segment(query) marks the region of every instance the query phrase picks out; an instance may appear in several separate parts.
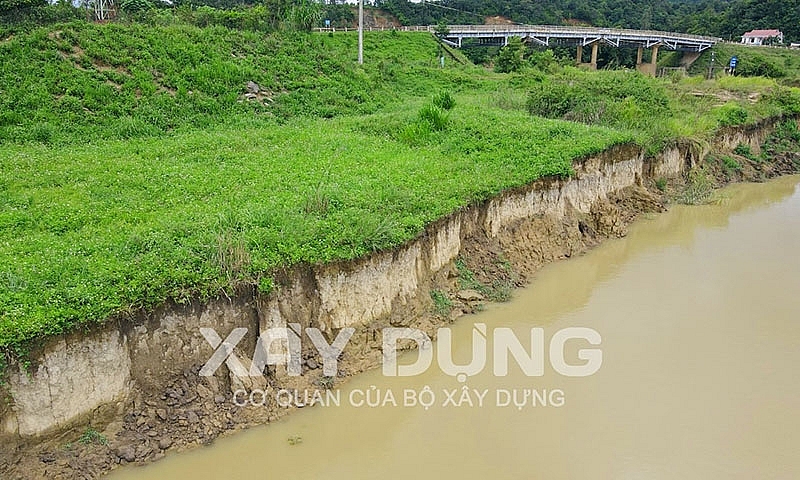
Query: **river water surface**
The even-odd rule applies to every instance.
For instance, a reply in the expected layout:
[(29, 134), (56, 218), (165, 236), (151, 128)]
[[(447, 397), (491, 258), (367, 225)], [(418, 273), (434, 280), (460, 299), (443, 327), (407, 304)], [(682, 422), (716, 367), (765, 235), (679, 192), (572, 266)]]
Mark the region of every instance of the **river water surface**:
[[(175, 455), (148, 466), (123, 468), (108, 477), (113, 479), (226, 478), (365, 479), (383, 478), (458, 479), (800, 479), (800, 191), (796, 175), (764, 184), (737, 185), (722, 191), (714, 204), (694, 207), (675, 206), (670, 212), (637, 221), (626, 238), (609, 241), (584, 256), (547, 266), (507, 304), (492, 305), (480, 314), (463, 317), (454, 325), (455, 358), (463, 363), (470, 359), (473, 323), (485, 323), (488, 330), (510, 326), (527, 345), (531, 326), (544, 327), (546, 340), (557, 330), (572, 326), (593, 328), (602, 336), (603, 367), (589, 377), (564, 377), (547, 363), (543, 377), (526, 377), (513, 362), (508, 377), (495, 377), (490, 366), (463, 384), (432, 366), (425, 374), (413, 377), (384, 377), (379, 369), (357, 377), (341, 388), (341, 406), (308, 407), (274, 424), (238, 433), (206, 447)], [(557, 392), (546, 405), (498, 406), (497, 391)], [(393, 392), (399, 406), (353, 407), (348, 400), (350, 392), (370, 389)], [(442, 406), (446, 391), (464, 387), (487, 392), (483, 406)], [(438, 396), (432, 408), (403, 407), (403, 390), (420, 390), (427, 385)], [(572, 340), (566, 358), (578, 364), (576, 350), (590, 345)]]

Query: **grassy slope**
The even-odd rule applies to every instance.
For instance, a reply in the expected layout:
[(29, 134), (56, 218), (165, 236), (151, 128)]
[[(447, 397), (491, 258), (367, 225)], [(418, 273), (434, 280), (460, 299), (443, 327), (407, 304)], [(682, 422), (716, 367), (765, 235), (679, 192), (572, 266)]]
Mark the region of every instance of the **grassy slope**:
[[(302, 114), (322, 117), (369, 113), (397, 101), (399, 96), (420, 95), (446, 83), (468, 85), (475, 80), (468, 70), (443, 72), (434, 68), (436, 45), (428, 36), (416, 34), (370, 35), (364, 53), (371, 61), (361, 69), (355, 65), (356, 38), (352, 35), (266, 35), (260, 32), (239, 31), (218, 27), (201, 28), (185, 25), (158, 26), (113, 24), (97, 25), (76, 22), (49, 29), (44, 28), (0, 42), (0, 57), (4, 62), (0, 74), (0, 142), (38, 141), (52, 144), (82, 142), (101, 139), (157, 136), (166, 131), (212, 126), (256, 113), (282, 121)], [(258, 83), (275, 103), (239, 102), (249, 80)]]
[[(762, 75), (796, 82), (800, 81), (800, 52), (784, 48), (744, 46), (739, 44), (723, 43), (714, 47), (716, 65), (724, 67), (728, 65), (731, 58), (736, 55), (738, 59), (737, 68), (738, 74), (744, 76)], [(690, 69), (690, 73), (698, 75), (707, 73), (710, 63), (711, 51), (705, 51)]]
[[(434, 68), (436, 44), (427, 35), (367, 35), (366, 55), (370, 62), (364, 69), (353, 67), (354, 35), (259, 38), (246, 33), (188, 27), (154, 30), (139, 26), (73, 24), (59, 28), (57, 35), (41, 31), (6, 45), (5, 57), (23, 52), (28, 60), (3, 73), (14, 76), (15, 94), (30, 99), (5, 106), (6, 118), (18, 113), (19, 125), (7, 127), (13, 141), (0, 148), (0, 345), (18, 345), (27, 340), (102, 321), (114, 313), (175, 298), (217, 294), (237, 281), (255, 282), (268, 289), (270, 271), (280, 266), (351, 258), (412, 239), (428, 223), (470, 202), (545, 175), (569, 175), (571, 159), (632, 139), (630, 135), (600, 128), (532, 118), (521, 112), (508, 112), (480, 101), (480, 96), (459, 96), (447, 130), (403, 137), (403, 130), (418, 123), (416, 111), (436, 88), (480, 90), (493, 83), (493, 75), (471, 67)], [(257, 108), (236, 101), (250, 79), (277, 94), (274, 104)], [(89, 118), (74, 116), (59, 109), (66, 91), (91, 111)], [(38, 129), (43, 121), (54, 131), (42, 145), (23, 141), (22, 133)], [(58, 43), (70, 37), (83, 53), (81, 61), (57, 52), (79, 50)], [(109, 65), (122, 72), (118, 87), (107, 84)], [(110, 44), (130, 45), (128, 52), (112, 57)], [(335, 113), (356, 114), (379, 110), (378, 114), (324, 119)], [(91, 103), (98, 88), (109, 102)], [(212, 120), (221, 125), (197, 130)]]
[[(724, 101), (718, 98), (719, 84), (690, 81), (667, 89), (666, 81), (646, 80), (667, 101), (656, 114), (624, 92), (626, 87), (643, 85), (634, 73), (602, 72), (594, 74), (556, 67), (546, 78), (541, 74), (499, 75), (450, 61), (444, 70), (436, 68), (436, 43), (426, 34), (375, 33), (366, 35), (365, 67), (354, 66), (355, 35), (272, 36), (207, 27), (73, 24), (14, 38), (0, 44), (0, 57), (11, 67), (1, 70), (0, 149), (0, 347), (18, 347), (27, 341), (104, 321), (109, 315), (175, 298), (216, 295), (242, 281), (269, 289), (271, 270), (300, 262), (314, 263), (351, 258), (412, 239), (428, 223), (459, 207), (545, 175), (570, 175), (572, 160), (633, 139), (645, 145), (679, 136), (708, 135), (718, 126), (719, 110), (732, 101), (746, 111), (745, 122), (779, 112), (771, 103), (749, 101), (749, 91), (774, 89), (774, 81), (740, 82)], [(590, 91), (579, 115), (594, 107), (604, 112), (594, 126), (529, 116), (525, 111), (528, 90), (557, 81)], [(455, 92), (456, 104), (443, 131), (427, 129), (417, 113), (440, 88)], [(270, 92), (271, 103), (239, 102), (250, 79)]]
[[(5, 344), (43, 333), (55, 333), (76, 322), (101, 321), (111, 313), (134, 305), (153, 304), (170, 297), (218, 293), (233, 279), (254, 278), (279, 266), (302, 262), (314, 263), (353, 257), (411, 239), (428, 223), (467, 203), (547, 174), (569, 174), (571, 158), (595, 152), (630, 138), (604, 129), (573, 125), (566, 128), (554, 121), (534, 122), (521, 113), (508, 116), (464, 106), (453, 114), (452, 132), (413, 148), (395, 140), (363, 134), (351, 120), (318, 120), (302, 125), (224, 129), (178, 135), (165, 140), (118, 141), (56, 150), (35, 146), (7, 147), (0, 156), (0, 183), (4, 202), (0, 216), (0, 262), (5, 276), (0, 301), (0, 338)], [(482, 131), (480, 146), (469, 132)], [(494, 122), (494, 128), (486, 129), (481, 121)]]

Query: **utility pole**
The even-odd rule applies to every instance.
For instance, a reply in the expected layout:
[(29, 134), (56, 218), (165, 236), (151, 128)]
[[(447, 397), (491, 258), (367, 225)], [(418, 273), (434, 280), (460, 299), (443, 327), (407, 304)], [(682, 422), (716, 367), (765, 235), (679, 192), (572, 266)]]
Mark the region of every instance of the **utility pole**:
[(714, 69), (715, 57), (715, 53), (713, 50), (711, 53), (711, 57), (709, 67), (709, 71), (708, 78), (709, 80), (714, 78)]
[(363, 12), (363, 0), (359, 0), (359, 16), (358, 39), (358, 64), (363, 64), (363, 25), (364, 21)]

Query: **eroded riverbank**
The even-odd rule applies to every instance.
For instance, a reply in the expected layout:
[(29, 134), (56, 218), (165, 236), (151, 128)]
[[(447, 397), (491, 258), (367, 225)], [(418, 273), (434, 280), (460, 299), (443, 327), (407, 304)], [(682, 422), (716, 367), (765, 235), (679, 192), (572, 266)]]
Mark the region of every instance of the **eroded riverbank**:
[[(664, 198), (654, 183), (665, 178), (679, 184), (685, 172), (701, 163), (709, 151), (728, 152), (742, 144), (756, 152), (773, 126), (764, 125), (752, 129), (727, 132), (705, 151), (692, 145), (674, 147), (656, 158), (645, 158), (641, 150), (630, 145), (576, 163), (574, 179), (547, 179), (457, 213), (431, 226), (423, 237), (402, 248), (343, 265), (301, 268), (282, 274), (277, 291), (266, 298), (246, 293), (236, 298), (186, 306), (171, 305), (110, 324), (106, 330), (86, 336), (72, 335), (44, 348), (34, 366), (33, 375), (12, 376), (9, 389), (12, 403), (3, 413), (7, 454), (2, 466), (13, 477), (96, 475), (121, 464), (159, 459), (166, 451), (179, 450), (209, 442), (225, 431), (275, 420), (289, 411), (273, 404), (261, 409), (242, 409), (230, 402), (232, 393), (241, 388), (308, 388), (331, 382), (321, 372), (319, 359), (310, 348), (303, 350), (303, 377), (289, 377), (284, 369), (270, 369), (265, 376), (238, 378), (222, 367), (214, 377), (200, 378), (196, 373), (215, 351), (198, 331), (202, 327), (217, 329), (222, 339), (234, 328), (247, 328), (249, 335), (234, 352), (248, 363), (259, 331), (296, 322), (304, 328), (317, 327), (330, 339), (345, 326), (357, 330), (340, 363), (341, 376), (351, 376), (378, 365), (381, 352), (377, 332), (384, 326), (410, 326), (431, 333), (462, 315), (479, 310), (487, 300), (504, 298), (513, 286), (521, 285), (545, 263), (577, 255), (607, 238), (625, 234), (627, 224), (640, 213), (662, 211)], [(755, 178), (782, 173), (779, 161), (747, 166)], [(446, 310), (436, 307), (434, 290), (449, 300)], [(103, 433), (82, 445), (80, 435), (95, 430)]]
[(793, 176), (761, 184), (739, 184), (719, 192), (712, 204), (692, 207), (676, 206), (666, 213), (648, 217), (634, 224), (625, 238), (608, 241), (585, 256), (546, 266), (509, 303), (489, 305), (486, 311), (464, 318), (454, 326), (458, 360), (469, 361), (472, 324), (512, 328), (522, 339), (533, 325), (543, 327), (548, 334), (569, 326), (589, 326), (602, 334), (603, 366), (595, 375), (583, 378), (565, 378), (548, 369), (542, 377), (530, 378), (513, 368), (507, 377), (497, 378), (488, 371), (468, 379), (469, 388), (492, 391), (528, 388), (563, 392), (563, 403), (532, 407), (498, 406), (490, 393), (484, 406), (443, 406), (443, 397), (427, 411), (421, 407), (349, 405), (349, 392), (376, 389), (400, 391), (428, 386), (435, 392), (462, 388), (462, 384), (433, 367), (422, 376), (391, 379), (374, 370), (357, 377), (342, 388), (342, 405), (310, 407), (266, 427), (258, 427), (143, 468), (124, 468), (109, 479), (206, 478), (263, 476), (344, 479), (407, 475), (417, 478), (572, 478), (595, 479), (642, 478), (656, 479), (759, 478), (793, 478), (800, 475), (800, 461), (794, 453), (800, 448), (800, 418), (793, 413), (800, 389), (795, 367), (800, 361), (800, 297), (800, 257), (796, 253), (800, 229), (800, 177)]

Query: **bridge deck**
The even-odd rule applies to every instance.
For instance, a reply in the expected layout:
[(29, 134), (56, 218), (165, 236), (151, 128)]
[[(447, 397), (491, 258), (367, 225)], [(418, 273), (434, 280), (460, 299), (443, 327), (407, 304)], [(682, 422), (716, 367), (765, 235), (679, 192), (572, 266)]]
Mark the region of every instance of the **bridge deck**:
[[(656, 46), (670, 50), (697, 52), (705, 50), (722, 41), (721, 38), (660, 31), (589, 27), (550, 26), (546, 25), (453, 25), (448, 27), (450, 32), (442, 40), (455, 47), (461, 47), (464, 39), (478, 39), (487, 44), (505, 45), (510, 37), (519, 37), (543, 46), (568, 45), (577, 45), (586, 46), (599, 43), (616, 47), (638, 47), (649, 48)], [(404, 31), (424, 31), (435, 33), (437, 26), (425, 26), (381, 27), (364, 27), (369, 31), (395, 30)], [(354, 30), (351, 28), (317, 28), (316, 31), (329, 32)]]
[(506, 43), (510, 37), (521, 37), (544, 46), (550, 46), (554, 44), (579, 45), (585, 46), (597, 43), (605, 44), (616, 47), (640, 47), (649, 48), (656, 45), (669, 50), (688, 51), (702, 51), (721, 41), (719, 38), (668, 32), (606, 28), (530, 25), (454, 25), (449, 27), (449, 34), (444, 37), (447, 42), (457, 47), (461, 47), (463, 39), (473, 38)]

